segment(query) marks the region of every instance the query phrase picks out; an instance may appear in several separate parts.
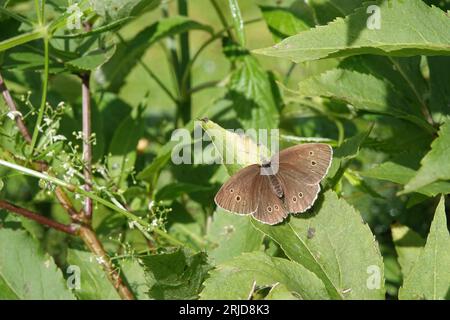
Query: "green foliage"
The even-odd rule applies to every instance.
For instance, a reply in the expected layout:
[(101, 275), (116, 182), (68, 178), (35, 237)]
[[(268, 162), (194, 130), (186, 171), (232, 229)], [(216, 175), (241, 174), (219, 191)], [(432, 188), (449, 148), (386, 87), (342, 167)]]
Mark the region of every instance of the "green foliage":
[[(0, 246), (0, 299), (121, 299), (127, 294), (106, 272), (120, 276), (123, 284), (138, 299), (449, 299), (450, 275), (448, 269), (450, 244), (447, 218), (450, 189), (450, 38), (449, 1), (419, 0), (301, 0), (279, 1), (206, 0), (202, 1), (112, 0), (71, 2), (59, 0), (35, 1), (0, 1)], [(277, 226), (262, 225), (248, 215), (235, 215), (215, 206), (214, 195), (228, 178), (246, 166), (272, 157), (272, 142), (260, 142), (261, 129), (279, 129), (281, 150), (298, 143), (318, 142), (331, 144), (334, 154), (331, 168), (321, 184), (322, 191), (313, 207), (302, 215), (291, 215)], [(87, 208), (87, 197), (93, 202), (93, 219), (82, 222), (92, 236), (79, 235), (80, 220), (74, 213)], [(176, 155), (203, 162), (175, 164), (172, 160)], [(186, 141), (176, 140), (181, 132)]]

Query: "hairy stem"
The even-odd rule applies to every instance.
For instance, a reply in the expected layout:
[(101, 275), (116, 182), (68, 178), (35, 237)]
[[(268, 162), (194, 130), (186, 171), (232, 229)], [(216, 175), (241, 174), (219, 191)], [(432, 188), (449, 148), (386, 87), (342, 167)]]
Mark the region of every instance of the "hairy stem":
[(9, 202), (0, 199), (0, 208), (4, 209), (22, 216), (35, 221), (41, 224), (62, 232), (73, 235), (77, 235), (78, 226), (74, 225), (65, 225), (45, 217), (29, 210), (24, 208), (19, 207)]
[[(91, 108), (90, 85), (90, 75), (91, 74), (87, 73), (81, 76), (82, 82), (82, 121), (83, 143), (83, 152), (84, 172), (84, 176), (85, 182), (84, 189), (89, 192), (92, 190), (92, 150), (91, 137), (92, 133), (91, 120)], [(84, 213), (87, 219), (91, 219), (93, 210), (92, 199), (88, 198), (85, 198), (84, 205)]]

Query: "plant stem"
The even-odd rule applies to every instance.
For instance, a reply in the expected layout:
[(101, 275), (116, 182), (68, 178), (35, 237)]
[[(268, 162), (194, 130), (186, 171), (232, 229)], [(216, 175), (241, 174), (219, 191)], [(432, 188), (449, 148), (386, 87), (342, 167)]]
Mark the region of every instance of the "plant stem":
[[(192, 97), (189, 92), (191, 87), (191, 73), (189, 69), (190, 55), (189, 33), (185, 32), (180, 35), (180, 62), (178, 78), (178, 85), (180, 89), (181, 100), (179, 105), (181, 118), (183, 125), (187, 124), (191, 118), (192, 101)], [(188, 16), (188, 9), (187, 0), (178, 0), (178, 10), (180, 16)]]
[(42, 93), (41, 103), (37, 120), (33, 133), (31, 144), (30, 152), (30, 156), (34, 155), (33, 154), (35, 145), (39, 134), (39, 130), (44, 114), (47, 101), (48, 78), (49, 72), (49, 39), (47, 34), (44, 38), (44, 80), (43, 84)]
[[(1, 91), (5, 101), (10, 110), (11, 111), (18, 112), (18, 110), (14, 101), (7, 87), (1, 74), (0, 75), (0, 91)], [(31, 136), (23, 121), (22, 116), (16, 115), (15, 118), (16, 124), (25, 140), (29, 143), (31, 142)]]
[(79, 227), (75, 225), (66, 225), (47, 218), (43, 216), (24, 208), (18, 207), (13, 204), (6, 201), (0, 200), (0, 208), (4, 209), (22, 216), (35, 221), (41, 224), (62, 232), (73, 235), (76, 235)]
[(220, 7), (217, 2), (217, 0), (211, 0), (211, 4), (212, 4), (218, 16), (220, 21), (227, 33), (228, 37), (234, 41), (234, 36), (228, 23)]
[[(90, 72), (85, 74), (81, 75), (82, 85), (82, 122), (83, 144), (83, 152), (84, 172), (84, 176), (85, 182), (84, 189), (89, 192), (92, 190), (92, 150), (91, 137), (92, 133), (91, 118), (91, 108), (90, 85)], [(84, 214), (89, 221), (92, 217), (93, 207), (92, 203), (92, 199), (86, 198), (84, 202)]]
[[(117, 212), (122, 214), (131, 220), (144, 226), (144, 227), (151, 228), (150, 224), (139, 217), (125, 210), (102, 198), (91, 192), (89, 192), (78, 186), (73, 185), (66, 182), (57, 178), (34, 170), (12, 163), (0, 159), (0, 166), (2, 166), (22, 172), (24, 174), (44, 180), (52, 183), (56, 185), (64, 188), (72, 192), (77, 193), (98, 202), (103, 205)], [(184, 244), (175, 238), (160, 229), (154, 228), (152, 231), (164, 238), (169, 242), (177, 246), (184, 246)]]
[(128, 287), (123, 281), (117, 269), (113, 264), (93, 230), (90, 227), (82, 226), (79, 231), (79, 235), (83, 240), (88, 248), (97, 256), (97, 260), (102, 266), (109, 280), (114, 286), (121, 298), (125, 300), (133, 300), (135, 299), (133, 294)]

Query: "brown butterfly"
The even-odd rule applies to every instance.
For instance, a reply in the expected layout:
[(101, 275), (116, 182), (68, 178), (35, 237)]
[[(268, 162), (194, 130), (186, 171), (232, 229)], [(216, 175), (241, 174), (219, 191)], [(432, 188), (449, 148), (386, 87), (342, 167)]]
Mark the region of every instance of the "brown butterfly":
[[(317, 198), (320, 188), (320, 182), (326, 175), (331, 164), (333, 150), (329, 145), (317, 143), (311, 143), (291, 147), (272, 157), (270, 161), (262, 164), (253, 164), (242, 169), (235, 174), (224, 184), (215, 197), (215, 203), (220, 207), (231, 212), (242, 215), (250, 214), (257, 220), (266, 224), (274, 225), (281, 222), (291, 213), (302, 213), (312, 207)], [(262, 173), (266, 170), (276, 166), (278, 170), (273, 174)]]

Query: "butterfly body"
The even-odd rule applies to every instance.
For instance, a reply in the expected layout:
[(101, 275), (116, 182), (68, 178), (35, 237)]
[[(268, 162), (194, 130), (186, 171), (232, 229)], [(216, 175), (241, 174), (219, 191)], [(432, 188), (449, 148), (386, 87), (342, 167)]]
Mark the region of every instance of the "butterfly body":
[(314, 143), (295, 146), (284, 150), (262, 165), (254, 164), (241, 169), (224, 184), (215, 197), (215, 201), (218, 206), (233, 213), (244, 215), (250, 214), (258, 221), (272, 225), (280, 223), (291, 213), (301, 213), (312, 207), (320, 191), (320, 183), (328, 171), (332, 158), (332, 148), (325, 144)]

